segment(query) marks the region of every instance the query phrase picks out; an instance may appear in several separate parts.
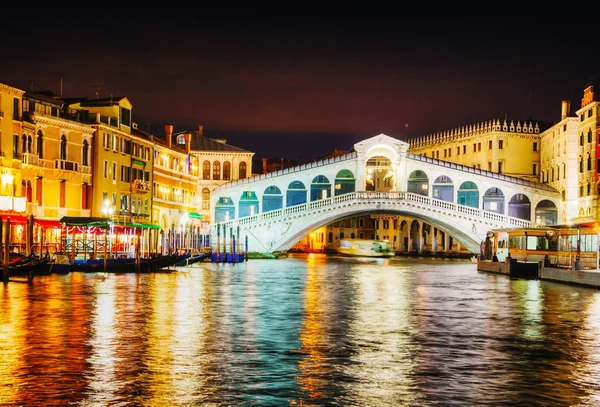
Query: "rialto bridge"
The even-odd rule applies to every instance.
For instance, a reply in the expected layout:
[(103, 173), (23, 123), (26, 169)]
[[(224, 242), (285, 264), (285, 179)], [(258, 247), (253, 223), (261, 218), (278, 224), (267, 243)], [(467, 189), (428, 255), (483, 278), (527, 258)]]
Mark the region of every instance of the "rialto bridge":
[[(543, 184), (408, 153), (408, 143), (381, 134), (355, 144), (354, 150), (346, 155), (314, 162), (225, 184), (216, 189), (211, 197), (212, 218), (211, 241), (213, 245), (229, 245), (230, 240), (252, 253), (278, 253), (287, 251), (313, 230), (345, 218), (367, 214), (384, 214), (407, 216), (418, 220), (417, 227), (428, 229), (429, 225), (458, 241), (472, 253), (478, 253), (480, 245), (489, 230), (495, 228), (520, 227), (559, 223), (561, 196), (555, 189)], [(417, 236), (426, 235), (420, 229)]]

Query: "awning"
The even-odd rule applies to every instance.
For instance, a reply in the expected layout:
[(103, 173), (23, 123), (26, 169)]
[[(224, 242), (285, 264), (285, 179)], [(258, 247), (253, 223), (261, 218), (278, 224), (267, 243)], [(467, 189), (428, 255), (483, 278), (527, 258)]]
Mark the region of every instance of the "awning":
[(138, 223), (123, 222), (119, 223), (115, 223), (113, 228), (133, 228), (152, 229), (160, 229), (162, 228), (158, 225), (152, 224)]
[(110, 227), (110, 220), (106, 218), (96, 217), (71, 217), (65, 216), (60, 219), (60, 223), (69, 226), (90, 226), (107, 229)]
[(34, 219), (34, 224), (42, 227), (49, 228), (62, 228), (62, 226), (61, 222), (57, 220), (43, 219)]
[(188, 212), (188, 214), (189, 218), (194, 219), (204, 220), (203, 215), (202, 215), (196, 212)]
[(11, 226), (12, 225), (22, 224), (25, 225), (27, 221), (27, 217), (20, 215), (1, 215), (2, 221), (5, 223), (6, 219), (10, 219)]

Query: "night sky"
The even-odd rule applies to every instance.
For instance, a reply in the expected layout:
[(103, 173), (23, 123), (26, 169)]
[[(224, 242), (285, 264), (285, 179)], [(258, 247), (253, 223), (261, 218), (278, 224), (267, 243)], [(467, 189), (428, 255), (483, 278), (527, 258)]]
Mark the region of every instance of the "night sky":
[(465, 11), (449, 9), (404, 12), (394, 8), (378, 10), (297, 6), (278, 9), (219, 9), (202, 6), (184, 10), (131, 9), (85, 4), (77, 11), (31, 7), (20, 9), (4, 7), (3, 18), (10, 22), (0, 27), (2, 42), (0, 82), (26, 90), (51, 90), (66, 97), (127, 96), (133, 105), (133, 120), (146, 130), (162, 137), (165, 124), (173, 124), (175, 132), (203, 127), (205, 136), (226, 138), (230, 144), (255, 152), (255, 157), (316, 158), (338, 149), (349, 150), (357, 141), (382, 133), (403, 139), (499, 118), (553, 122), (560, 120), (561, 100), (570, 100), (573, 114), (579, 106), (585, 86), (593, 82), (600, 92), (600, 51), (597, 19), (586, 19), (586, 11), (558, 9), (504, 11), (485, 10), (454, 18)]

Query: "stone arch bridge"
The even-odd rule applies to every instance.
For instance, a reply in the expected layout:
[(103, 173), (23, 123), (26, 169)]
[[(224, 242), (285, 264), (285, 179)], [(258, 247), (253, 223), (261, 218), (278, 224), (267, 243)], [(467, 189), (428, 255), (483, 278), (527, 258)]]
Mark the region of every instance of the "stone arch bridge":
[(524, 227), (559, 223), (562, 201), (559, 193), (547, 185), (474, 168), (408, 153), (408, 144), (383, 134), (356, 143), (353, 151), (345, 155), (310, 163), (225, 184), (216, 189), (211, 197), (212, 218), (211, 239), (212, 246), (236, 240), (238, 247), (246, 246), (250, 253), (278, 253), (287, 251), (311, 231), (340, 219), (367, 213), (405, 215), (427, 222), (456, 239), (471, 252), (478, 253), (480, 245), (489, 230), (495, 228)]

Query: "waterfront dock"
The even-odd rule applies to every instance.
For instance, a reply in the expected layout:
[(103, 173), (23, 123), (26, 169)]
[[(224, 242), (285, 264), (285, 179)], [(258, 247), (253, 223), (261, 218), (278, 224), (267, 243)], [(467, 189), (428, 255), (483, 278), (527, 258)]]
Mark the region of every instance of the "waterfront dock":
[(480, 271), (507, 275), (516, 278), (523, 278), (544, 280), (558, 282), (567, 284), (591, 287), (596, 288), (600, 288), (600, 269), (579, 269), (574, 262), (571, 267), (561, 267), (545, 266), (543, 262), (519, 262), (514, 259), (507, 258), (504, 262), (494, 262), (487, 260), (480, 260), (477, 264), (477, 270)]

